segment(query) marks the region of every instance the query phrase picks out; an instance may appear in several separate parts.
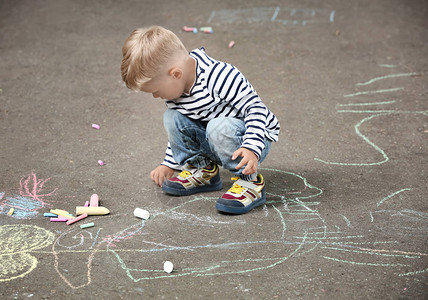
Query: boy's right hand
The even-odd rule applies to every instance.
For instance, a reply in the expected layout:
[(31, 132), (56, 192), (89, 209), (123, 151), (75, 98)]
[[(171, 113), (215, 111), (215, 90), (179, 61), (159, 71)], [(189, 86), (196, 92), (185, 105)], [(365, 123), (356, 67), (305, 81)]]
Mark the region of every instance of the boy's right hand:
[(151, 171), (150, 176), (153, 181), (159, 186), (161, 187), (163, 183), (164, 180), (172, 177), (174, 173), (174, 170), (164, 165), (161, 165)]

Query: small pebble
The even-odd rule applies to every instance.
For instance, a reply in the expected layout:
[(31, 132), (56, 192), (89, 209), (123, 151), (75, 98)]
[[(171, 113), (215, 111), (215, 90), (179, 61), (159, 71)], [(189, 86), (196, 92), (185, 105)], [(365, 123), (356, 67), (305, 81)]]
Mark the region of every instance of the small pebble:
[(169, 261), (165, 261), (164, 264), (164, 271), (168, 273), (171, 273), (173, 270), (173, 263)]

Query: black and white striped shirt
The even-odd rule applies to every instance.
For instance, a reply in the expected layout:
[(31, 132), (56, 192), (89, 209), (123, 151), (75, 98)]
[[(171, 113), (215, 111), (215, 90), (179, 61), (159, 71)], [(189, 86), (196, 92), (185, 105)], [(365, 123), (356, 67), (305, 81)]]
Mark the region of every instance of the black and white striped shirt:
[[(232, 117), (244, 120), (246, 128), (242, 147), (252, 150), (259, 158), (264, 146), (263, 138), (266, 137), (272, 141), (277, 141), (280, 128), (279, 122), (275, 116), (260, 99), (256, 91), (244, 76), (237, 68), (230, 64), (215, 60), (206, 54), (204, 48), (193, 50), (190, 54), (196, 61), (196, 77), (195, 82), (189, 94), (184, 94), (178, 99), (166, 101), (167, 107), (178, 111), (189, 118), (201, 121), (209, 121), (218, 117)], [(166, 154), (163, 164), (177, 170), (179, 166), (172, 157), (172, 152), (168, 142)]]

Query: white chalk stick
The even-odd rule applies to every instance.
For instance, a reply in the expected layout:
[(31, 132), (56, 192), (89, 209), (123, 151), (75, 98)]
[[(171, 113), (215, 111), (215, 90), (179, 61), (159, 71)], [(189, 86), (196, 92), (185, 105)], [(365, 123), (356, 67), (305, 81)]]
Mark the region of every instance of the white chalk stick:
[(134, 212), (134, 216), (145, 220), (149, 218), (150, 216), (149, 212), (143, 209), (139, 208), (135, 208)]
[(173, 263), (169, 261), (165, 261), (164, 264), (164, 271), (168, 273), (171, 273), (173, 270)]

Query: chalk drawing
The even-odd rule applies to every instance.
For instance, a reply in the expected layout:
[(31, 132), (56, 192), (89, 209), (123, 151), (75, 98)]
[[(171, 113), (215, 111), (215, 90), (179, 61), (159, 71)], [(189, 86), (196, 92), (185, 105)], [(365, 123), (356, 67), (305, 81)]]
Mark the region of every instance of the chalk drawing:
[[(20, 195), (9, 197), (7, 197), (0, 202), (0, 214), (8, 215), (7, 214), (10, 208), (14, 208), (14, 213), (10, 217), (18, 219), (28, 219), (36, 217), (40, 209), (51, 206), (50, 202), (44, 198), (54, 195), (56, 189), (48, 193), (41, 194), (46, 182), (50, 180), (50, 178), (46, 179), (38, 179), (36, 174), (33, 171), (31, 174), (25, 177), (21, 178), (19, 190)], [(0, 193), (0, 200), (2, 199), (5, 193)]]
[[(384, 164), (389, 161), (389, 157), (384, 151), (361, 132), (360, 128), (363, 124), (376, 118), (385, 117), (402, 114), (413, 115), (418, 116), (423, 115), (428, 116), (428, 111), (413, 111), (391, 110), (350, 110), (338, 109), (337, 113), (348, 113), (371, 114), (371, 115), (359, 121), (354, 127), (356, 135), (369, 145), (382, 156), (381, 160), (374, 162), (348, 162), (350, 163), (328, 161), (318, 158), (313, 159), (325, 164), (343, 166), (372, 166)], [(371, 84), (380, 80), (384, 80), (393, 78), (414, 76), (418, 76), (418, 73), (410, 72), (412, 73), (401, 73), (382, 76), (374, 78), (362, 83), (357, 83), (356, 86), (366, 86)], [(389, 93), (404, 90), (403, 86), (398, 88), (394, 88), (356, 92), (358, 93), (347, 94), (343, 96), (345, 98), (375, 94)], [(341, 104), (337, 104), (337, 108), (347, 107), (370, 106), (375, 106), (392, 104), (396, 101), (381, 101), (379, 102), (349, 103)]]
[(37, 258), (30, 254), (30, 253), (49, 246), (53, 241), (55, 237), (53, 233), (37, 226), (31, 225), (4, 225), (0, 227), (0, 282), (4, 282), (23, 277), (28, 274), (36, 268), (38, 262)]
[(371, 84), (376, 81), (390, 78), (403, 77), (410, 76), (414, 76), (419, 75), (416, 73), (403, 73), (399, 74), (392, 74), (379, 77), (374, 78), (366, 82), (362, 83), (358, 83), (355, 85), (359, 86), (363, 86)]
[(207, 23), (233, 23), (246, 22), (250, 23), (255, 22), (273, 22), (285, 25), (302, 25), (304, 26), (308, 24), (319, 23), (333, 23), (335, 16), (335, 10), (315, 9), (306, 8), (302, 9), (294, 8), (270, 7), (258, 7), (260, 8), (236, 9), (229, 9), (212, 11)]
[(405, 188), (400, 190), (396, 192), (395, 192), (392, 194), (384, 198), (380, 201), (377, 204), (378, 207), (385, 201), (402, 192), (412, 190), (409, 188)]
[[(95, 257), (99, 263), (110, 259), (109, 266), (116, 265), (119, 273), (124, 275), (134, 282), (166, 278), (219, 276), (255, 272), (281, 267), (292, 257), (299, 258), (310, 252), (314, 252), (321, 258), (329, 262), (377, 268), (387, 268), (396, 275), (409, 277), (422, 276), (427, 271), (421, 268), (421, 260), (427, 257), (428, 253), (406, 251), (406, 245), (392, 239), (372, 241), (359, 231), (359, 221), (341, 213), (338, 224), (330, 224), (317, 208), (321, 202), (314, 199), (323, 195), (323, 190), (309, 183), (305, 177), (294, 173), (273, 169), (261, 169), (270, 187), (265, 207), (251, 212), (263, 218), (263, 225), (248, 221), (248, 214), (232, 217), (221, 214), (200, 215), (201, 207), (214, 207), (217, 197), (199, 196), (181, 197), (180, 203), (168, 209), (151, 209), (151, 218), (147, 220), (131, 218), (127, 215), (109, 215), (93, 219), (97, 227), (82, 229), (78, 226), (71, 227), (57, 237), (52, 233), (37, 226), (25, 225), (9, 225), (0, 227), (0, 242), (1, 282), (23, 277), (35, 269), (37, 265), (35, 254), (53, 255), (54, 269), (63, 282), (72, 289), (78, 289), (91, 285), (95, 268), (104, 268), (94, 264)], [(404, 188), (382, 198), (366, 213), (370, 215), (371, 234), (377, 231), (387, 232), (389, 237), (396, 233), (406, 235), (426, 235), (428, 231), (426, 221), (428, 214), (410, 209), (389, 209), (392, 197), (401, 194), (393, 200), (405, 202), (408, 188)], [(231, 240), (226, 233), (231, 227), (244, 233), (241, 240)], [(165, 260), (172, 260), (176, 268), (173, 273), (165, 273), (162, 266)], [(118, 230), (110, 224), (120, 224), (123, 228)], [(52, 245), (50, 250), (44, 250), (48, 245)], [(181, 257), (175, 262), (174, 257)], [(266, 226), (270, 227), (267, 234)]]

